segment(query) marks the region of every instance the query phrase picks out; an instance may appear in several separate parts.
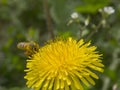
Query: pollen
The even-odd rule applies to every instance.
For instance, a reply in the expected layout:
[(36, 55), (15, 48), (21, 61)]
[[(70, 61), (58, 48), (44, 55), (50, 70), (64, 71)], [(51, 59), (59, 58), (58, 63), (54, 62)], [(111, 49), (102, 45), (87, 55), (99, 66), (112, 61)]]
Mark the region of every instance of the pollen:
[(25, 69), (26, 74), (24, 78), (27, 79), (27, 86), (32, 88), (35, 90), (84, 90), (83, 85), (85, 85), (89, 87), (91, 85), (95, 85), (95, 83), (94, 79), (99, 79), (98, 75), (94, 72), (96, 71), (101, 72), (105, 71), (103, 69), (104, 65), (102, 63), (102, 59), (101, 61), (102, 54), (98, 54), (98, 51), (96, 51), (96, 46), (91, 46), (90, 43), (91, 42), (85, 43), (83, 39), (79, 40), (81, 41), (77, 41), (70, 37), (71, 38), (65, 39), (60, 39), (53, 41), (51, 41), (44, 46), (40, 48), (39, 48), (38, 52), (32, 55), (27, 61), (26, 70)]

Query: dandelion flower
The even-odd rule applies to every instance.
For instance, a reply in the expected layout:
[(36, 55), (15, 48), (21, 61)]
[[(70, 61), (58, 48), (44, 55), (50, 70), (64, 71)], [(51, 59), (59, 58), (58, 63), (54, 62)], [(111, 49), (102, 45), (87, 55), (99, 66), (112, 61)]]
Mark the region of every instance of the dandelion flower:
[(98, 54), (98, 53), (95, 46), (90, 46), (90, 42), (86, 43), (85, 44), (83, 40), (78, 41), (78, 42), (72, 38), (70, 36), (70, 38), (63, 40), (65, 39), (61, 39), (49, 42), (49, 43), (39, 49), (39, 51), (27, 60), (27, 66), (26, 64), (27, 69), (25, 70), (26, 74), (27, 75), (23, 78), (27, 79), (27, 86), (32, 88), (35, 90), (84, 90), (83, 85), (89, 86), (90, 84), (95, 85), (93, 78), (98, 79), (99, 77), (93, 72), (96, 71), (103, 72), (103, 69), (101, 69), (105, 66), (102, 63), (101, 58), (101, 54)]

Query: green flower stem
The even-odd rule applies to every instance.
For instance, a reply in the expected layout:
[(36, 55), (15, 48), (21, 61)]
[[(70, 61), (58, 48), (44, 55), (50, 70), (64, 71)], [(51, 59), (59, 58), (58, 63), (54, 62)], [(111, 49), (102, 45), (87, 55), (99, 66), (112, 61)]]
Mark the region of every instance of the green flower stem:
[[(120, 49), (116, 48), (113, 53), (113, 60), (110, 65), (109, 68), (109, 69), (114, 71), (115, 70), (117, 69), (120, 62), (120, 58), (118, 56), (120, 52)], [(107, 77), (104, 77), (102, 90), (108, 90), (110, 84), (110, 80), (111, 81), (109, 77), (105, 76)]]

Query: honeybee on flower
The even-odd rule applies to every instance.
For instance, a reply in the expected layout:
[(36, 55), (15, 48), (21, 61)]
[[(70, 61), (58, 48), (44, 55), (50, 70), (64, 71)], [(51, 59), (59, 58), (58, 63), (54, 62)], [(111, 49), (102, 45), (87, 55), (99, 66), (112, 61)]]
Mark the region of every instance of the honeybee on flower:
[(101, 59), (102, 55), (97, 52), (96, 49), (98, 47), (94, 46), (89, 45), (91, 44), (90, 42), (86, 43), (85, 43), (83, 39), (82, 39), (78, 41), (74, 39), (71, 37), (70, 37), (66, 39), (57, 39), (49, 42), (44, 46), (40, 48), (39, 49), (34, 55), (27, 60), (26, 69), (25, 68), (26, 75), (23, 77), (27, 80), (26, 84), (27, 86), (32, 88), (35, 90), (85, 90), (83, 86), (83, 84), (89, 87), (91, 83), (91, 85), (95, 85), (95, 83), (94, 79), (99, 79), (98, 75), (93, 71), (103, 72), (104, 70), (103, 68), (104, 66)]
[(27, 56), (31, 56), (32, 55), (36, 53), (34, 52), (37, 52), (39, 50), (40, 46), (36, 43), (32, 41), (28, 42), (21, 42), (17, 44), (17, 48), (25, 51), (25, 55)]

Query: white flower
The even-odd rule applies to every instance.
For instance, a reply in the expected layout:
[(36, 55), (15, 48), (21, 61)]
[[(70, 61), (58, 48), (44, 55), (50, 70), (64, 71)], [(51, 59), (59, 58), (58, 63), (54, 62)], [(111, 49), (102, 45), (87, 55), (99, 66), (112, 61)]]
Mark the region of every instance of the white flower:
[(104, 7), (103, 10), (104, 12), (110, 15), (111, 14), (115, 12), (115, 9), (113, 7), (109, 6), (110, 7)]
[(88, 25), (90, 22), (90, 17), (87, 17), (87, 20), (86, 18), (84, 22), (85, 26), (89, 26)]
[(73, 19), (77, 19), (79, 16), (77, 12), (73, 12), (71, 15), (72, 20)]

